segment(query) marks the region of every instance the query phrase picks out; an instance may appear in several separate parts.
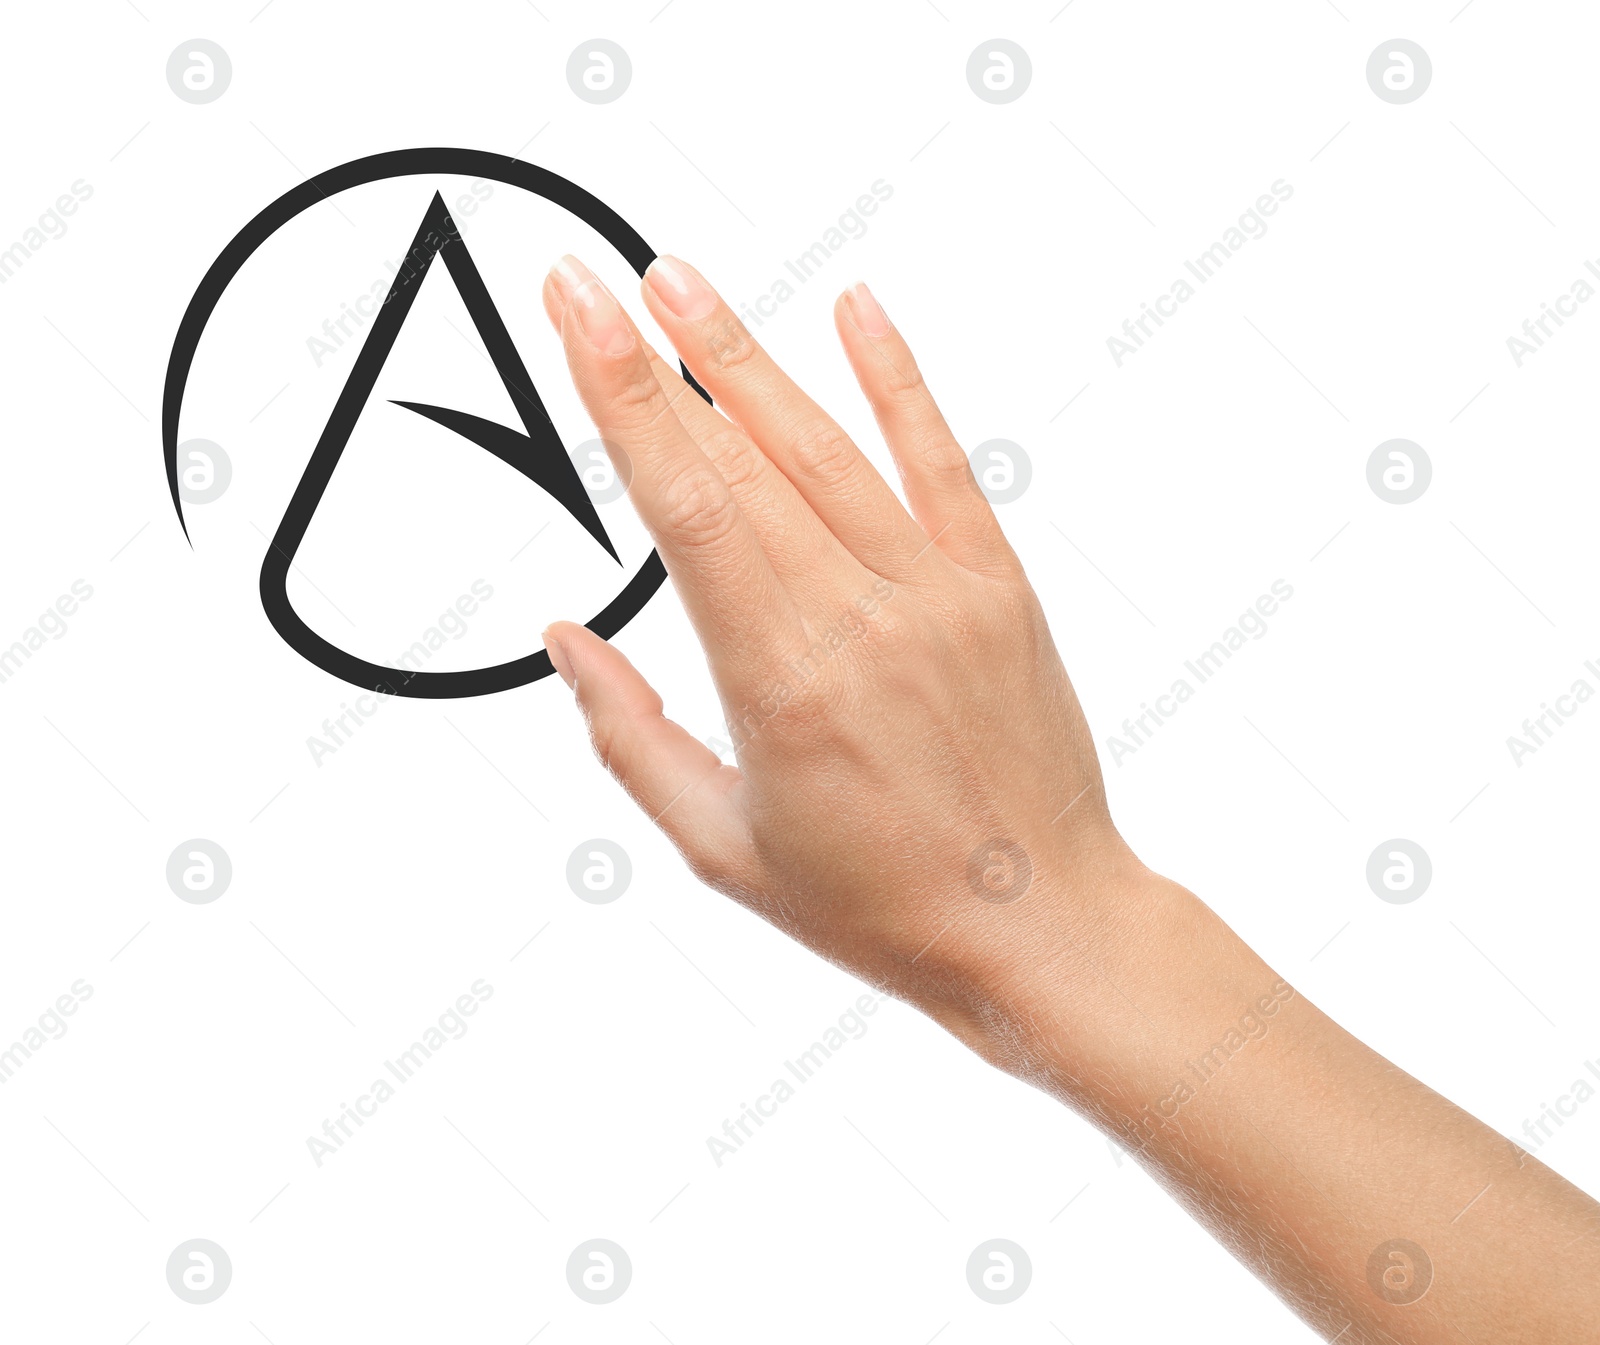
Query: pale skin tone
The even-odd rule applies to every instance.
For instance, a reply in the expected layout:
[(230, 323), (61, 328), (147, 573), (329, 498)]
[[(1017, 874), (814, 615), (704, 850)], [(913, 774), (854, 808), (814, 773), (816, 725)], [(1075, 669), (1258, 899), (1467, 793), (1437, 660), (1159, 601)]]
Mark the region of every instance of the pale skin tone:
[(1034, 594), (901, 336), (864, 285), (845, 291), (834, 308), (838, 336), (900, 472), (905, 505), (845, 433), (776, 366), (695, 269), (660, 258), (641, 284), (642, 303), (717, 405), (710, 408), (646, 342), (610, 291), (569, 257), (552, 269), (543, 296), (578, 390), (602, 438), (628, 456), (632, 497), (703, 645), (738, 752), (731, 767), (663, 713), (662, 700), (621, 652), (580, 625), (557, 622), (544, 636), (557, 670), (574, 691), (601, 760), (679, 849), (696, 875), (838, 965), (922, 1010), (991, 1063), (1046, 1090), (1117, 1138), (1220, 1240), (1328, 1340), (1436, 1345), (1574, 1342), (1600, 1337), (1600, 1204), (1354, 1038), (1293, 990), (1195, 895), (1144, 867), (1113, 827), (1092, 737)]

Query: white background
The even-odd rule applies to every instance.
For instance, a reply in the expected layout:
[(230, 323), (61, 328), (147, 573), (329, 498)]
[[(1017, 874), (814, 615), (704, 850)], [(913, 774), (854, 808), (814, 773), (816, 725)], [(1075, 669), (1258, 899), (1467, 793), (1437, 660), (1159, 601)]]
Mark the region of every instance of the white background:
[[(1592, 68), (1600, 24), (1586, 6), (1286, 0), (1224, 6), (1026, 3), (485, 3), (455, 6), (97, 0), (6, 14), (4, 248), (80, 178), (93, 196), (0, 287), (8, 434), (0, 538), (0, 646), (82, 579), (94, 596), (0, 688), (6, 771), (0, 1045), (18, 1039), (79, 978), (94, 994), (0, 1089), (5, 1336), (66, 1342), (781, 1340), (1310, 1340), (1310, 1333), (1095, 1131), (892, 1002), (720, 1169), (705, 1142), (851, 1006), (863, 987), (702, 888), (597, 766), (557, 679), (478, 701), (392, 701), (320, 766), (305, 743), (352, 693), (279, 642), (254, 591), (262, 551), (350, 365), (350, 350), (316, 368), (304, 340), (405, 249), (433, 184), (378, 189), (305, 214), (204, 349), (181, 431), (225, 445), (235, 483), (182, 533), (167, 496), (158, 433), (164, 367), (178, 320), (208, 263), (255, 212), (310, 174), (379, 149), (454, 144), (522, 156), (576, 180), (741, 301), (756, 299), (879, 178), (893, 197), (759, 332), (781, 359), (888, 466), (830, 331), (833, 295), (864, 275), (906, 333), (963, 441), (1015, 440), (1032, 459), (1032, 488), (1003, 509), (1102, 743), (1279, 578), (1295, 596), (1144, 748), (1106, 769), (1115, 816), (1144, 859), (1199, 891), (1300, 990), (1399, 1064), (1513, 1137), (1600, 1058), (1593, 829), (1598, 703), (1517, 765), (1505, 740), (1600, 658), (1594, 591), (1596, 303), (1517, 368), (1505, 342), (1600, 256)], [(432, 558), (388, 577), (335, 530), (310, 578), (339, 606), (376, 649), (400, 649), (476, 577), (496, 584), (487, 636), (532, 651), (582, 536), (511, 550), (556, 510), (530, 486), (482, 537), (464, 528), (488, 469), (443, 432), (438, 524), (483, 551), (458, 555), (413, 516), (404, 533)], [(590, 237), (549, 219), (517, 249), (515, 190), (502, 187), (464, 233), (543, 391), (563, 396), (535, 287), (550, 259)], [(668, 589), (618, 639), (699, 736), (722, 732), (697, 644)], [(319, 1169), (305, 1143), (479, 977), (494, 994), (449, 1045)], [(1105, 342), (1281, 178), (1293, 198), (1139, 353), (1116, 366)], [(567, 1254), (592, 1236), (627, 1248), (634, 1280), (618, 1303), (591, 1307), (567, 1288)], [(1034, 1282), (1011, 1306), (984, 1304), (966, 1286), (967, 1254), (993, 1236), (1027, 1248)], [(1366, 85), (1368, 53), (1398, 35), (1430, 52), (1434, 82), (1418, 102), (1390, 106)], [(1031, 53), (1032, 87), (1008, 106), (981, 102), (964, 79), (969, 52), (1000, 35)], [(167, 1288), (167, 1255), (195, 1236), (227, 1249), (234, 1280), (216, 1303), (191, 1307)], [(593, 836), (621, 843), (635, 874), (615, 904), (581, 903), (564, 878), (569, 853)], [(169, 52), (197, 36), (229, 51), (233, 84), (208, 106), (181, 102), (164, 81)], [(628, 50), (633, 84), (614, 104), (586, 104), (566, 84), (568, 53), (598, 35)], [(1435, 876), (1420, 901), (1381, 903), (1365, 882), (1368, 854), (1394, 836), (1425, 847)], [(214, 904), (181, 903), (165, 882), (168, 854), (194, 836), (223, 846), (235, 876)], [(1398, 436), (1425, 446), (1434, 480), (1415, 504), (1380, 501), (1365, 480), (1372, 448)], [(1600, 1099), (1536, 1151), (1576, 1183), (1600, 1192)], [(482, 387), (487, 367), (433, 319), (460, 385)], [(342, 623), (298, 589), (308, 620)]]

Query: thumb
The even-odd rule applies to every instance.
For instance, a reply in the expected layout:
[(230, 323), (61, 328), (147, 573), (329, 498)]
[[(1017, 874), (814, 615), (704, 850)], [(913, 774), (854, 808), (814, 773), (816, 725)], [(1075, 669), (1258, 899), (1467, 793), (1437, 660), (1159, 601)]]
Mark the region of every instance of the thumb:
[(737, 768), (723, 764), (714, 752), (664, 715), (662, 698), (622, 653), (583, 625), (557, 621), (544, 632), (543, 640), (558, 674), (574, 692), (597, 756), (632, 798), (680, 850), (696, 873), (709, 883), (737, 883), (752, 849), (734, 793), (742, 778)]

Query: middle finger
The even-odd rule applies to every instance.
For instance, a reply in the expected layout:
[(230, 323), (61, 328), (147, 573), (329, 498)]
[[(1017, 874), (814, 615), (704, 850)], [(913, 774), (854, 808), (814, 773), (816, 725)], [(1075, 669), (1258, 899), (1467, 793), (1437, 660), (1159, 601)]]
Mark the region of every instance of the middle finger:
[[(801, 606), (810, 611), (835, 595), (835, 577), (841, 568), (858, 568), (837, 539), (825, 528), (802, 497), (741, 428), (711, 406), (640, 335), (640, 339), (658, 381), (679, 420), (726, 481), (739, 506), (750, 521), (769, 560), (787, 588), (803, 600)], [(547, 314), (558, 331), (575, 288), (595, 278), (579, 259), (567, 255), (555, 264), (547, 278), (543, 296)]]
[(926, 547), (927, 538), (885, 481), (841, 427), (781, 370), (699, 273), (678, 259), (662, 256), (648, 267), (643, 292), (649, 308), (693, 373), (784, 474), (837, 539), (866, 567), (891, 579), (903, 575)]

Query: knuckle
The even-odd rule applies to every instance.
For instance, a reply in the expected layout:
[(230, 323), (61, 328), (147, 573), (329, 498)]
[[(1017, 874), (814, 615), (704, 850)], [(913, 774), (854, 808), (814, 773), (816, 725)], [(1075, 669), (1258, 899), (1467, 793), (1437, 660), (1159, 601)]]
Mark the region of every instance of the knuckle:
[(807, 741), (831, 737), (834, 729), (849, 718), (843, 711), (845, 688), (843, 681), (830, 670), (820, 670), (815, 674), (801, 677), (791, 686), (785, 699), (783, 713), (785, 722), (792, 726), (791, 735)]
[(928, 598), (940, 641), (959, 657), (972, 658), (1014, 641), (1019, 633), (1032, 628), (1033, 614), (1028, 602), (1029, 594), (1018, 592), (1010, 583), (981, 580)]
[(716, 472), (692, 467), (684, 471), (666, 492), (661, 517), (662, 526), (681, 541), (696, 545), (713, 545), (726, 538), (732, 532), (735, 514), (728, 486)]
[(1020, 582), (1008, 582), (998, 585), (998, 596), (996, 600), (997, 615), (1009, 628), (1035, 625), (1043, 618), (1043, 612), (1037, 596), (1026, 580)]
[(728, 426), (713, 431), (701, 438), (702, 448), (732, 492), (738, 493), (751, 486), (759, 479), (764, 466), (764, 458), (749, 439), (735, 427)]
[(848, 474), (854, 464), (858, 450), (848, 435), (837, 425), (827, 421), (801, 429), (795, 440), (793, 452), (797, 465), (812, 477), (825, 480), (837, 479)]
[(1020, 610), (1032, 617), (1036, 616), (1042, 619), (1042, 613), (1021, 559), (1010, 544), (997, 521), (992, 521), (988, 529), (989, 545), (985, 564), (989, 575), (1002, 586), (1006, 600), (1020, 604)]
[(625, 757), (627, 738), (619, 730), (617, 722), (612, 717), (590, 717), (589, 734), (592, 748), (601, 765), (620, 782), (626, 784)]
[(963, 656), (971, 656), (991, 645), (993, 637), (992, 622), (988, 615), (963, 604), (951, 603), (941, 616), (941, 630), (944, 640)]
[(881, 389), (891, 397), (901, 401), (915, 402), (925, 397), (926, 387), (919, 365), (912, 359), (887, 361), (881, 370), (880, 383)]
[[(874, 604), (871, 610), (853, 605), (836, 620), (813, 631), (807, 657), (817, 667), (857, 668), (866, 671), (908, 661), (915, 662), (925, 654), (930, 643), (916, 613), (895, 607), (888, 600)], [(848, 675), (840, 679), (848, 683)]]
[(966, 455), (957, 443), (945, 435), (931, 436), (920, 445), (918, 455), (924, 475), (943, 491), (965, 490), (982, 500), (982, 492)]
[(883, 604), (867, 622), (867, 639), (870, 650), (877, 659), (889, 662), (899, 662), (924, 649), (926, 642), (917, 622)]
[(645, 365), (630, 370), (625, 378), (613, 391), (610, 399), (612, 413), (618, 423), (636, 430), (648, 430), (670, 412), (670, 406), (654, 373)]
[(1002, 585), (998, 608), (1010, 637), (1019, 643), (1023, 654), (1030, 664), (1037, 662), (1051, 645), (1047, 621), (1042, 607), (1032, 589), (1021, 576), (1020, 567), (1017, 572), (1019, 582)]
[(748, 365), (757, 355), (759, 348), (742, 322), (730, 314), (726, 319), (706, 333), (704, 346), (707, 358), (711, 366), (724, 371), (735, 370)]
[(837, 714), (844, 688), (838, 665), (841, 642), (827, 631), (811, 631), (787, 649), (779, 678), (760, 703), (760, 708), (768, 718), (781, 721), (807, 736)]
[(958, 708), (957, 670), (961, 656), (935, 642), (931, 647), (933, 656), (907, 657), (903, 651), (883, 656), (876, 676), (881, 691), (893, 698), (921, 720), (925, 732), (932, 732), (937, 725), (948, 723)]
[(901, 653), (917, 643), (917, 623), (907, 613), (886, 602), (875, 605), (869, 613), (858, 608), (850, 616), (862, 623), (858, 629), (870, 649), (887, 654)]

